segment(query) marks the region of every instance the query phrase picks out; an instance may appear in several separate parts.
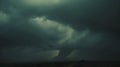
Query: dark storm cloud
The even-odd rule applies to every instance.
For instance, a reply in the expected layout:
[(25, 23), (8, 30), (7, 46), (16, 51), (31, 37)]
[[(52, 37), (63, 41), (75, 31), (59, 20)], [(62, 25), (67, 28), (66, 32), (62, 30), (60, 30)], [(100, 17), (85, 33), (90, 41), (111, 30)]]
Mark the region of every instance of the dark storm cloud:
[[(67, 1), (61, 0), (61, 2), (59, 3), (54, 1), (56, 0), (52, 0), (49, 4), (44, 1), (41, 0), (41, 2), (37, 0), (19, 0), (21, 1), (15, 0), (11, 0), (7, 1), (3, 0), (0, 0), (0, 37), (1, 47), (6, 47), (23, 46), (29, 46), (46, 48), (46, 49), (50, 50), (55, 46), (56, 42), (62, 44), (62, 49), (68, 49), (72, 47), (75, 47), (75, 45), (79, 46), (79, 48), (75, 54), (73, 51), (74, 55), (72, 55), (71, 60), (73, 57), (73, 60), (77, 54), (77, 57), (81, 59), (83, 56), (83, 58), (90, 59), (97, 59), (99, 58), (104, 59), (108, 57), (108, 59), (112, 59), (113, 56), (116, 59), (115, 57), (119, 58), (118, 55), (120, 50), (119, 49), (119, 37), (120, 35), (118, 33), (120, 29), (119, 26), (119, 17), (118, 19), (119, 13), (119, 5), (117, 1), (117, 0), (112, 1), (112, 0), (106, 1), (108, 0), (73, 0), (65, 0)], [(38, 24), (37, 23), (38, 27), (34, 25), (35, 22), (46, 22), (44, 23), (50, 22), (51, 24), (40, 25)], [(33, 54), (34, 56), (34, 53), (29, 54), (32, 50), (36, 49), (35, 51), (40, 51), (33, 47), (32, 49), (28, 49), (28, 54), (30, 55)], [(30, 24), (31, 20), (36, 20), (32, 22), (34, 23)], [(6, 55), (10, 52), (4, 52), (4, 51), (0, 53), (7, 53)], [(51, 33), (48, 33), (52, 31), (56, 31)], [(86, 30), (87, 27), (90, 30)], [(65, 44), (69, 46), (64, 46)], [(44, 19), (43, 15), (44, 16), (46, 17)], [(40, 27), (43, 28), (43, 29), (40, 29)], [(10, 50), (14, 50), (14, 48), (12, 49)], [(10, 49), (6, 49), (7, 51)], [(82, 56), (82, 57), (78, 57), (78, 56)], [(111, 55), (110, 57), (107, 56)], [(83, 32), (83, 34), (80, 33)], [(50, 46), (47, 45), (51, 44), (50, 45)], [(43, 21), (40, 20), (42, 19)], [(50, 29), (55, 29), (53, 30)], [(103, 34), (104, 36), (101, 35)], [(36, 55), (39, 56), (41, 55)]]
[[(10, 6), (9, 7), (9, 8), (7, 6), (7, 9), (9, 9), (11, 8), (11, 12), (12, 11), (12, 7), (13, 8), (19, 12), (19, 16), (21, 16), (21, 20), (23, 17), (23, 19), (40, 15), (45, 15), (54, 20), (58, 20), (57, 19), (60, 21), (63, 21), (63, 24), (65, 21), (68, 25), (69, 24), (75, 28), (77, 29), (81, 28), (78, 26), (83, 26), (83, 25), (95, 30), (106, 31), (113, 31), (115, 32), (119, 30), (119, 23), (118, 25), (119, 20), (117, 16), (119, 11), (116, 11), (119, 9), (119, 5), (114, 1), (110, 0), (109, 2), (106, 0), (107, 1), (102, 0), (98, 1), (100, 0), (92, 1), (92, 0), (90, 1), (86, 0), (82, 1), (84, 0), (77, 1), (79, 0), (71, 1), (73, 0), (67, 0), (64, 4), (64, 1), (58, 5), (54, 6), (46, 6), (39, 4), (36, 6), (35, 5), (37, 4), (31, 4), (28, 0), (21, 0), (20, 2), (15, 0), (10, 0), (10, 2), (8, 2)], [(24, 3), (24, 1), (26, 1), (27, 4)], [(17, 16), (16, 16), (14, 17), (19, 17)], [(112, 29), (111, 27), (112, 25)]]
[[(83, 25), (88, 27), (94, 30), (107, 31), (118, 32), (119, 28), (120, 30), (119, 25), (119, 20), (118, 15), (119, 9), (119, 5), (110, 0), (109, 2), (104, 0), (102, 0), (90, 1), (86, 0), (82, 2), (81, 1), (77, 1), (72, 4), (69, 4), (61, 6), (57, 9), (53, 10), (53, 12), (51, 12), (50, 17), (51, 15), (55, 18), (60, 19), (64, 21), (68, 21), (69, 24), (72, 24), (70, 25), (75, 27), (73, 28), (79, 29), (80, 25)], [(113, 5), (114, 3), (114, 7)]]
[[(1, 49), (1, 60), (9, 60), (13, 61), (14, 59), (12, 57), (19, 57), (20, 53), (21, 52), (17, 51), (18, 50), (14, 48), (18, 47), (19, 50), (24, 50), (21, 48), (20, 47), (26, 48), (27, 51), (27, 46), (29, 48), (29, 46), (41, 48), (45, 48), (44, 51), (45, 49), (50, 50), (55, 50), (51, 48), (47, 45), (52, 44), (53, 46), (53, 44), (57, 45), (53, 42), (56, 40), (57, 33), (55, 32), (52, 34), (52, 36), (45, 33), (40, 29), (33, 25), (35, 23), (31, 24), (29, 23), (32, 18), (37, 18), (38, 15), (38, 20), (42, 18), (39, 16), (46, 15), (45, 13), (47, 13), (47, 8), (45, 8), (35, 9), (28, 6), (27, 5), (24, 9), (24, 7), (21, 6), (23, 5), (17, 4), (19, 5), (15, 4), (10, 3), (12, 2), (8, 2), (9, 4), (8, 6), (4, 5), (7, 3), (3, 1), (4, 4), (3, 5), (2, 3), (3, 7), (1, 7), (1, 16), (0, 21), (2, 22), (1, 27), (1, 48), (4, 48), (2, 49), (4, 50)], [(62, 29), (61, 25), (62, 26), (66, 28), (64, 25), (59, 24), (59, 22), (49, 20), (48, 18), (47, 21), (39, 21), (42, 22), (48, 22), (53, 23), (53, 29), (55, 29), (55, 25), (59, 27), (60, 30)], [(36, 48), (33, 48), (28, 50), (27, 55), (29, 51), (30, 53), (31, 51), (31, 56), (32, 54), (31, 50), (36, 51), (37, 53)], [(50, 55), (46, 56), (49, 58), (52, 54), (47, 52)], [(9, 16), (9, 21), (5, 21), (7, 20), (7, 16)], [(39, 59), (42, 60), (43, 57), (40, 55), (38, 56), (42, 58)], [(62, 41), (66, 40), (66, 37), (64, 40), (64, 37)], [(49, 31), (48, 29), (47, 33), (48, 33), (52, 30)], [(17, 52), (19, 53), (17, 56), (16, 53)], [(39, 51), (37, 52), (41, 54)], [(66, 32), (65, 37), (67, 34)], [(17, 58), (16, 60), (17, 62), (17, 59), (20, 60)], [(69, 33), (69, 32), (68, 30), (68, 35)], [(54, 37), (53, 35), (55, 33)], [(4, 52), (5, 49), (6, 52)], [(46, 54), (44, 53), (43, 53), (44, 55)], [(11, 55), (11, 56), (9, 55), (10, 53)], [(22, 61), (24, 59), (23, 57)], [(45, 27), (47, 27), (46, 25)], [(69, 29), (69, 25), (68, 28)], [(61, 31), (59, 31), (61, 32), (63, 31)], [(63, 34), (62, 36), (64, 36)], [(28, 59), (30, 59), (29, 57)], [(5, 8), (7, 9), (4, 9)], [(6, 22), (3, 22), (4, 21)], [(48, 26), (49, 28), (49, 25)], [(64, 34), (64, 31), (63, 32)], [(68, 37), (69, 39), (69, 36)], [(34, 53), (33, 54), (34, 56)]]
[[(5, 0), (1, 1), (1, 10), (3, 14), (1, 14), (1, 16), (3, 15), (5, 16), (1, 17), (1, 19), (2, 23), (5, 19), (6, 22), (7, 23), (1, 24), (1, 29), (3, 29), (5, 30), (0, 32), (2, 32), (1, 35), (1, 36), (4, 35), (9, 41), (9, 37), (12, 41), (12, 38), (14, 42), (21, 42), (21, 40), (24, 41), (24, 39), (29, 38), (27, 37), (32, 38), (33, 41), (35, 37), (35, 39), (41, 39), (40, 38), (36, 36), (34, 36), (35, 31), (35, 27), (30, 27), (33, 25), (30, 25), (28, 20), (32, 17), (41, 16), (46, 15), (48, 12), (49, 14), (48, 10), (51, 11), (54, 7), (54, 5), (53, 7), (54, 3), (53, 4), (52, 6), (52, 2), (50, 7), (48, 6), (46, 6), (42, 5), (42, 8), (38, 8), (41, 7), (41, 3), (40, 5), (37, 5), (38, 6), (37, 8), (33, 7), (30, 6), (35, 6), (36, 5), (34, 2), (34, 5), (31, 4), (30, 2), (30, 5), (28, 0), (25, 1), (28, 2), (27, 5), (23, 2), (25, 0), (19, 1), (12, 0), (8, 1), (3, 1)], [(41, 32), (42, 36), (40, 36), (42, 39), (43, 41), (41, 42), (45, 41), (43, 39), (44, 38), (46, 37), (42, 37), (43, 35)], [(27, 35), (30, 31), (34, 31), (33, 35), (31, 32), (29, 35)], [(7, 16), (9, 16), (9, 21), (6, 21), (7, 20)], [(34, 40), (36, 41), (38, 40)], [(50, 8), (52, 9), (49, 9)], [(20, 39), (17, 39), (18, 38)]]
[[(72, 54), (74, 60), (75, 58), (77, 61), (77, 58), (81, 59), (90, 60), (119, 60), (120, 59), (119, 55), (120, 56), (119, 52), (120, 54), (119, 46), (120, 48), (120, 45), (119, 38), (116, 38), (115, 35), (111, 35), (107, 36), (107, 34), (104, 36), (100, 36), (100, 38), (103, 38), (96, 43), (95, 42), (94, 40), (93, 43), (90, 44), (89, 42), (85, 44), (83, 44), (83, 46), (86, 45), (86, 47), (82, 47)], [(99, 37), (96, 38), (98, 40)], [(88, 37), (91, 39), (93, 38)], [(78, 44), (80, 44), (79, 42)]]

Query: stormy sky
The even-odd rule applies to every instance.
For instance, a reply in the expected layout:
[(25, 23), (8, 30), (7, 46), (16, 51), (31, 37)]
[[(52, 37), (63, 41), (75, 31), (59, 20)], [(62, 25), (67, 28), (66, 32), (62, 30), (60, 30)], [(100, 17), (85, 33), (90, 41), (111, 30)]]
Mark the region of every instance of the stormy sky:
[(120, 27), (119, 10), (120, 6), (118, 0), (6, 0), (0, 0), (0, 61), (3, 62), (21, 62), (48, 61), (53, 61), (53, 59), (57, 57), (58, 62), (59, 60), (60, 59), (69, 61), (70, 60), (79, 60), (83, 59), (88, 60), (120, 60), (120, 32), (119, 34)]

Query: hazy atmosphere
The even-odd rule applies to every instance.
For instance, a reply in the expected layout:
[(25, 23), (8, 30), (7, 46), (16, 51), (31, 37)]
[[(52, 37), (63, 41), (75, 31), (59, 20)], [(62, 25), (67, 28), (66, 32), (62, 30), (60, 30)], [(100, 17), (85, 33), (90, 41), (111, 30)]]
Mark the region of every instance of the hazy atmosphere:
[(0, 62), (32, 62), (41, 61), (39, 62), (48, 61), (66, 61), (75, 60), (73, 61), (82, 60), (120, 60), (120, 32), (119, 34), (120, 28), (120, 18), (119, 20), (120, 15), (119, 11), (120, 7), (119, 2), (118, 0), (0, 0)]

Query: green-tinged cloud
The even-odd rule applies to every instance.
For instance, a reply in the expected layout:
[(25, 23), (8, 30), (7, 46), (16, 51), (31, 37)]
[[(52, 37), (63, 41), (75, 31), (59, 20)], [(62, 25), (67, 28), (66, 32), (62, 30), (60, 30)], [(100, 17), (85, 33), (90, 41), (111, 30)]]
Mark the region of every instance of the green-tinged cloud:
[[(119, 9), (120, 5), (119, 4), (119, 0), (0, 0), (0, 52), (0, 61), (1, 59), (5, 60), (6, 59), (11, 60), (15, 59), (17, 61), (21, 57), (21, 60), (23, 60), (27, 57), (29, 58), (25, 60), (27, 60), (36, 58), (39, 60), (48, 57), (49, 60), (48, 56), (52, 57), (57, 55), (59, 52), (59, 49), (61, 49), (60, 51), (65, 51), (59, 53), (64, 53), (60, 56), (62, 56), (71, 50), (73, 53), (71, 57), (69, 59), (75, 58), (78, 59), (82, 58), (89, 59), (96, 59), (100, 58), (104, 59), (109, 58), (107, 59), (112, 59), (112, 55), (115, 58), (120, 58), (119, 51), (120, 38), (119, 29), (120, 31), (119, 14)], [(70, 49), (74, 49), (78, 52), (75, 53)], [(26, 55), (26, 57), (22, 58), (22, 56), (19, 56), (21, 54), (22, 55)], [(20, 54), (18, 49), (22, 51), (23, 50)], [(23, 47), (25, 49), (23, 49), (19, 47)], [(43, 57), (45, 56), (43, 55), (49, 55), (47, 56)], [(13, 57), (18, 57), (16, 58), (11, 58)], [(58, 51), (54, 51), (54, 50), (58, 50)], [(19, 48), (17, 49), (15, 47)], [(53, 50), (53, 52), (50, 51)], [(67, 54), (70, 55), (70, 53)], [(9, 52), (4, 52), (7, 51)], [(77, 57), (74, 56), (76, 55)]]
[(0, 24), (8, 22), (10, 17), (9, 16), (8, 14), (7, 14), (2, 11), (0, 11)]
[(68, 25), (61, 24), (60, 22), (55, 21), (47, 19), (45, 16), (41, 16), (43, 17), (36, 17), (31, 19), (30, 22), (38, 28), (38, 30), (42, 30), (45, 34), (50, 36), (53, 37), (57, 37), (55, 38), (59, 41), (57, 42), (55, 43), (57, 44), (63, 44), (67, 42), (69, 42), (75, 39), (73, 39), (73, 38), (76, 32), (75, 30)]

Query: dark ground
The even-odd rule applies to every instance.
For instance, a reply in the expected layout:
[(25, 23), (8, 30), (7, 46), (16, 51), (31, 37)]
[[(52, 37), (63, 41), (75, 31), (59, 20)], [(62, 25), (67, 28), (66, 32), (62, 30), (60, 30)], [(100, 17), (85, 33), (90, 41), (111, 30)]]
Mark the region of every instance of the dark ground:
[(79, 62), (75, 61), (77, 62), (72, 61), (70, 62), (50, 62), (38, 63), (40, 62), (32, 63), (0, 63), (1, 67), (119, 67), (120, 66), (120, 62), (116, 61), (77, 61)]

